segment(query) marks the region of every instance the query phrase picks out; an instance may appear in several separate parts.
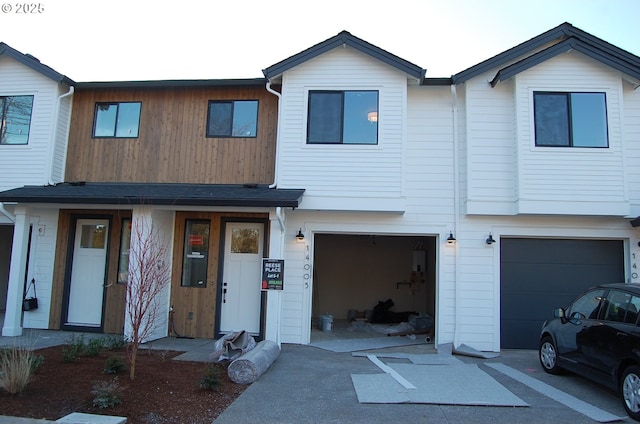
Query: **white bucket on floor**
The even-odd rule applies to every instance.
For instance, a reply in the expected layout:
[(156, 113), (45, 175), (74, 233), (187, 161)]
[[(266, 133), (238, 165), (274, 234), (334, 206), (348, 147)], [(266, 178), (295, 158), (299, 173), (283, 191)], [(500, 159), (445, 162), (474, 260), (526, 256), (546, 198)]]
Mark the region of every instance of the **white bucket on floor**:
[(331, 332), (333, 327), (333, 316), (329, 314), (325, 315), (320, 315), (320, 327), (322, 331), (327, 332)]

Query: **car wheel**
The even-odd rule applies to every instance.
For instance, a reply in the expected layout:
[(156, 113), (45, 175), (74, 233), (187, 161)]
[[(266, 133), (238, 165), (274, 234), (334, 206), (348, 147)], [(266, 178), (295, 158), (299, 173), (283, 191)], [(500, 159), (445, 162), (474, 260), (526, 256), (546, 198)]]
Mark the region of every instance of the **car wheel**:
[(626, 368), (623, 373), (621, 383), (621, 393), (624, 407), (629, 416), (635, 420), (640, 421), (640, 368), (634, 365)]
[(539, 348), (539, 356), (540, 362), (543, 368), (547, 373), (554, 374), (559, 374), (561, 370), (557, 362), (557, 350), (555, 345), (551, 337), (547, 336), (541, 340)]

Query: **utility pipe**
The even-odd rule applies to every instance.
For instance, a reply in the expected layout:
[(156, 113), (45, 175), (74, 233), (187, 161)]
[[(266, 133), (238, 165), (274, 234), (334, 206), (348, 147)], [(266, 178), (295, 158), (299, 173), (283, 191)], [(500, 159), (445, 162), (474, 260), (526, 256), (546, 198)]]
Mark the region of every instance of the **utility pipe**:
[[(458, 146), (459, 142), (458, 137), (458, 117), (457, 94), (456, 85), (451, 83), (452, 107), (453, 143), (454, 177), (454, 227), (453, 231), (457, 235), (457, 230), (459, 227), (459, 157)], [(460, 292), (459, 271), (458, 248), (457, 243), (454, 246), (454, 276), (455, 296), (454, 300), (455, 314), (454, 339), (453, 343), (455, 349), (459, 344), (460, 310)]]
[(17, 218), (6, 210), (3, 202), (0, 202), (0, 213), (1, 213), (5, 216), (13, 223), (15, 223), (16, 219)]
[[(62, 99), (66, 97), (71, 96), (74, 92), (74, 87), (72, 85), (67, 92), (60, 95), (57, 100), (54, 117), (54, 123), (50, 146), (49, 158), (50, 162), (49, 171), (47, 178), (49, 186), (58, 183), (53, 181), (54, 156), (57, 134), (58, 123), (59, 119), (58, 116)], [(68, 144), (68, 131), (71, 118), (72, 104), (71, 102), (67, 119), (67, 130), (66, 141)], [(62, 168), (63, 174), (66, 165), (66, 158), (67, 154), (66, 148), (63, 157)], [(62, 180), (64, 180), (64, 175), (63, 175)]]
[(271, 82), (268, 80), (266, 84), (266, 90), (270, 93), (274, 94), (278, 99), (278, 109), (276, 131), (276, 145), (274, 175), (274, 180), (269, 186), (270, 189), (277, 187), (278, 177), (278, 171), (280, 150), (279, 146), (280, 142), (281, 110), (281, 94), (275, 90), (271, 88)]

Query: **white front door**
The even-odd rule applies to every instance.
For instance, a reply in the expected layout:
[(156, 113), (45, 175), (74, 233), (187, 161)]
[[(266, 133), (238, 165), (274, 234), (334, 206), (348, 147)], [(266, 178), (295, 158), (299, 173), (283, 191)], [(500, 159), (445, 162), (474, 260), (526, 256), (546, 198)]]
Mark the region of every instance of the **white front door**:
[(68, 305), (68, 310), (66, 324), (76, 326), (100, 327), (102, 323), (102, 315), (107, 253), (108, 230), (109, 221), (102, 219), (77, 219), (76, 227)]
[(244, 330), (255, 335), (260, 334), (261, 294), (261, 265), (263, 256), (264, 224), (260, 223), (228, 222), (226, 225), (223, 273), (220, 328), (220, 333)]

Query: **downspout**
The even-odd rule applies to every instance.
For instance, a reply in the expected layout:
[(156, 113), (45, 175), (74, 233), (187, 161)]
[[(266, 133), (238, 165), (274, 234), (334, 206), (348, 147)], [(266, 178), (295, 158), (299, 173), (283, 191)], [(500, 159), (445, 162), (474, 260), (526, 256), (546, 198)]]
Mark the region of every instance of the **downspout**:
[[(453, 231), (457, 236), (457, 230), (459, 227), (459, 161), (458, 118), (457, 93), (455, 82), (451, 84), (452, 106), (453, 142), (454, 178), (454, 227)], [(460, 310), (460, 288), (459, 277), (458, 242), (454, 246), (454, 262), (455, 260), (454, 271), (455, 299), (454, 302), (455, 313), (454, 336), (453, 345), (455, 349), (459, 344)]]
[[(74, 87), (70, 86), (69, 91), (58, 96), (54, 117), (54, 125), (52, 135), (52, 140), (51, 140), (49, 157), (50, 159), (50, 164), (48, 176), (48, 185), (54, 185), (57, 183), (53, 181), (54, 153), (54, 148), (56, 144), (57, 132), (59, 118), (58, 117), (60, 106), (62, 99), (71, 95), (74, 93)], [(71, 117), (72, 103), (69, 109), (67, 120), (67, 129), (69, 128)], [(66, 150), (65, 152), (63, 161), (62, 165), (63, 173), (66, 166)], [(68, 139), (68, 132), (67, 137)]]
[(270, 93), (274, 94), (278, 99), (277, 105), (278, 107), (277, 121), (276, 130), (276, 148), (275, 157), (274, 178), (273, 182), (269, 186), (270, 190), (277, 186), (278, 178), (279, 154), (280, 150), (279, 146), (280, 142), (279, 138), (280, 132), (281, 119), (280, 115), (281, 111), (281, 94), (273, 89), (271, 87), (271, 83), (269, 79), (266, 84), (266, 90)]
[(0, 213), (1, 213), (6, 217), (13, 223), (15, 223), (16, 219), (16, 217), (10, 213), (5, 209), (4, 204), (3, 202), (0, 202)]

